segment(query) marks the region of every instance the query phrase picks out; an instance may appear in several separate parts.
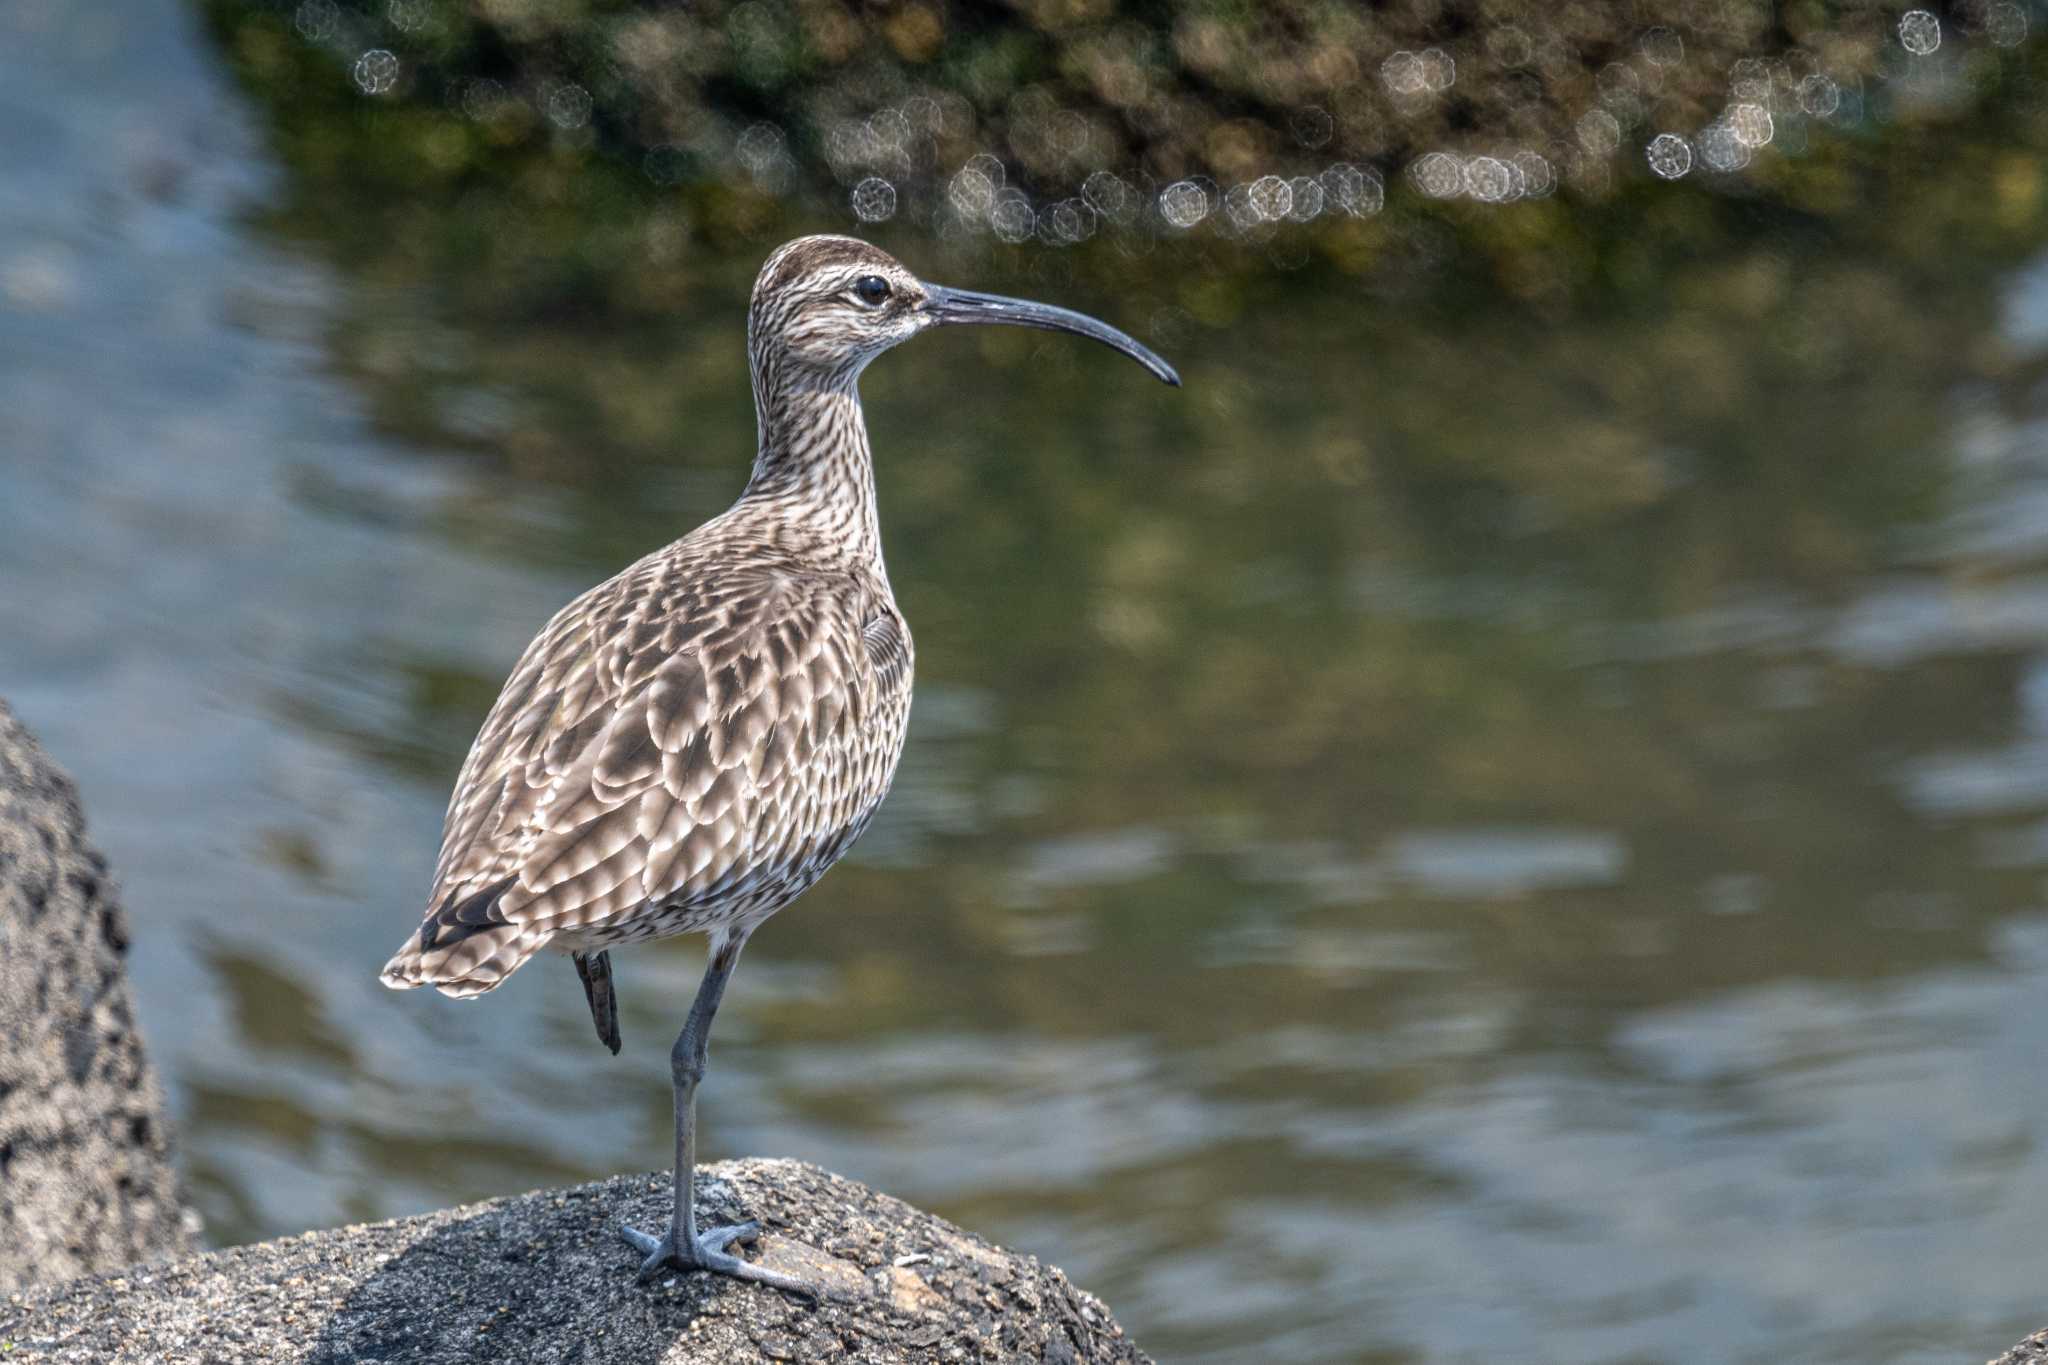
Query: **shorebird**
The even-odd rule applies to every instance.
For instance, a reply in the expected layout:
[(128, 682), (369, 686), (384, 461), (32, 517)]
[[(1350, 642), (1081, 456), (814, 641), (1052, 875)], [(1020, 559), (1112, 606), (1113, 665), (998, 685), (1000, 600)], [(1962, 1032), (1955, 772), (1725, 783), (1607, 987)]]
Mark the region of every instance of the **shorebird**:
[(856, 381), (872, 359), (932, 326), (1006, 324), (1076, 333), (1122, 351), (1169, 385), (1180, 381), (1170, 364), (1123, 332), (1066, 308), (927, 284), (877, 247), (845, 236), (807, 236), (770, 255), (755, 281), (747, 324), (758, 442), (750, 480), (732, 508), (569, 603), (527, 647), (474, 741), (452, 794), (426, 919), (381, 972), (384, 985), (471, 998), (489, 991), (543, 947), (572, 955), (600, 1039), (615, 1055), (621, 1046), (608, 949), (693, 930), (708, 935), (708, 967), (670, 1055), (675, 1126), (673, 1214), (662, 1236), (623, 1226), (645, 1282), (669, 1269), (711, 1271), (808, 1294), (803, 1282), (728, 1252), (758, 1235), (756, 1223), (699, 1231), (694, 1210), (695, 1103), (714, 1015), (748, 936), (817, 881), (861, 835), (887, 792), (903, 747), (912, 693), (913, 643), (884, 568), (871, 457)]

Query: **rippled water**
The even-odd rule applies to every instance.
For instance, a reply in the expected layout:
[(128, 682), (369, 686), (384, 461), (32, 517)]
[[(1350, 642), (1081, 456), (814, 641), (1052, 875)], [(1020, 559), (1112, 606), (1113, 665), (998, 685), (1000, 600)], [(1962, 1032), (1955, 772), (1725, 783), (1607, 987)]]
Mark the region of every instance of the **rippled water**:
[[(2048, 265), (1958, 249), (1921, 277), (1841, 222), (1829, 240), (1707, 255), (1646, 308), (1548, 322), (1273, 283), (1269, 301), (1212, 330), (1150, 297), (1080, 300), (1142, 322), (1189, 377), (1180, 395), (1051, 338), (932, 338), (879, 364), (868, 383), (892, 569), (921, 643), (918, 706), (897, 792), (856, 857), (757, 938), (724, 1013), (704, 1109), (708, 1150), (816, 1159), (1066, 1266), (1165, 1359), (1308, 1361), (1419, 1358), (1918, 1360), (1995, 1353), (2043, 1314), (2038, 1230), (2048, 1215), (2048, 1084), (2038, 1040), (2048, 947)], [(177, 10), (132, 1), (0, 10), (0, 125), (13, 131), (0, 197), (0, 688), (75, 775), (132, 907), (141, 1009), (178, 1110), (193, 1193), (221, 1244), (666, 1162), (666, 1046), (695, 982), (694, 942), (625, 954), (625, 1054), (604, 1055), (567, 966), (542, 962), (478, 1006), (383, 992), (374, 972), (415, 920), (452, 771), (511, 658), (568, 595), (723, 506), (750, 453), (738, 301), (756, 251), (739, 252), (672, 338), (583, 336), (519, 369), (484, 363), (489, 327), (330, 264), (320, 241), (253, 227), (247, 211), (287, 192), (240, 100)], [(549, 367), (587, 364), (611, 407), (577, 411)], [(626, 459), (636, 429), (677, 444), (673, 459)]]

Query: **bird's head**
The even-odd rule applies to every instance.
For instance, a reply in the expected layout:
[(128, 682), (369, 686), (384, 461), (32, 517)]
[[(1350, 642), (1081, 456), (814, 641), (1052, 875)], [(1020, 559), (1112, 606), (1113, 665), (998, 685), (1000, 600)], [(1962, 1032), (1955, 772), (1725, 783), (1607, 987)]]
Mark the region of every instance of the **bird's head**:
[(931, 326), (968, 323), (1013, 325), (1069, 332), (1099, 341), (1138, 361), (1165, 383), (1179, 385), (1178, 374), (1161, 357), (1126, 334), (1086, 315), (1049, 305), (943, 287), (920, 280), (886, 252), (854, 238), (821, 235), (795, 239), (772, 254), (756, 279), (749, 316), (749, 339), (756, 365), (812, 375), (836, 387), (852, 381), (873, 358)]

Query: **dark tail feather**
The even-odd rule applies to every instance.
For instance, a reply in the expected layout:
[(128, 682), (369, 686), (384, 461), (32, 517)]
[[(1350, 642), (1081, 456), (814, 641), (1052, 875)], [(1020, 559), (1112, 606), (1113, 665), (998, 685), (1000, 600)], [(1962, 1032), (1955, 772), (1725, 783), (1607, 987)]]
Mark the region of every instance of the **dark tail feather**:
[(515, 881), (507, 878), (459, 900), (452, 896), (426, 918), (419, 933), (419, 950), (423, 953), (450, 946), (489, 929), (505, 926), (508, 922), (499, 903)]
[(622, 1045), (610, 963), (607, 950), (593, 954), (573, 953), (572, 959), (582, 982), (597, 1034), (613, 1055), (618, 1055)]
[(463, 997), (480, 994), (493, 988), (551, 937), (547, 931), (509, 922), (499, 903), (514, 881), (507, 879), (458, 900), (452, 896), (426, 918), (419, 931), (404, 944), (383, 970), (382, 981), (396, 990), (431, 984), (449, 995)]

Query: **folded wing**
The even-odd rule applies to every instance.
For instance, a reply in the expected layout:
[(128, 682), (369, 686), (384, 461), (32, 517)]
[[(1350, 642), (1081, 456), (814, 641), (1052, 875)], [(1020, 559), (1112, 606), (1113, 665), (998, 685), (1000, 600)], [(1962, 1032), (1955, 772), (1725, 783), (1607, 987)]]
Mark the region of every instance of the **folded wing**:
[(776, 893), (780, 884), (838, 856), (834, 840), (880, 798), (858, 740), (881, 683), (863, 633), (872, 610), (855, 584), (761, 567), (716, 570), (657, 555), (571, 603), (527, 649), (472, 748), (451, 802), (426, 923), (384, 970), (390, 986), (433, 984), (454, 995), (487, 991), (552, 937), (599, 945), (699, 927)]

